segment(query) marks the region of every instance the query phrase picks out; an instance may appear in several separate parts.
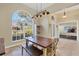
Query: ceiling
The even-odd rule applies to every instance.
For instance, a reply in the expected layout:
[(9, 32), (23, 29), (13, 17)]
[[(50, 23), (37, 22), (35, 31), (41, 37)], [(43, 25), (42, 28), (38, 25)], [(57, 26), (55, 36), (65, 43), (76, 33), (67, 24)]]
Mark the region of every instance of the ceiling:
[(65, 8), (68, 8), (79, 4), (77, 3), (25, 3), (23, 4), (30, 8), (36, 11), (36, 13), (41, 11), (42, 10), (46, 10), (44, 9), (49, 10), (49, 12), (56, 12)]
[(31, 8), (36, 11), (38, 12), (45, 9), (46, 8), (54, 4), (55, 3), (26, 3), (25, 5), (29, 7), (30, 8)]

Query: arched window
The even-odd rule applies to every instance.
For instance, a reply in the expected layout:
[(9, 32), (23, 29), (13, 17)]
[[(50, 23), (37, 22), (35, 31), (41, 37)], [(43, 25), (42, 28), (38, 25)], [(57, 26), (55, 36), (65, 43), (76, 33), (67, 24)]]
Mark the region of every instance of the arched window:
[(34, 25), (34, 21), (33, 23), (31, 16), (30, 18), (30, 15), (23, 11), (15, 11), (12, 15), (12, 41), (20, 40), (23, 39), (24, 35), (27, 36), (31, 36), (33, 33), (33, 29), (32, 31), (33, 26), (31, 25)]

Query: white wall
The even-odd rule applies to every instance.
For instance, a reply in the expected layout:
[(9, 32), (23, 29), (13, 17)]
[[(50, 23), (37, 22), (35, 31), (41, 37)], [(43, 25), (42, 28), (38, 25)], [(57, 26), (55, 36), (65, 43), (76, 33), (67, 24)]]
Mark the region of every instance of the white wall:
[(0, 4), (0, 37), (3, 37), (5, 40), (5, 47), (8, 47), (12, 45), (17, 45), (23, 43), (21, 42), (25, 42), (23, 41), (12, 42), (12, 32), (11, 27), (12, 23), (11, 18), (12, 20), (11, 16), (12, 18), (12, 13), (17, 10), (23, 10), (27, 11), (31, 13), (31, 15), (36, 12), (34, 11), (31, 9), (30, 9), (24, 5), (20, 4), (10, 4), (4, 3), (6, 4), (1, 3), (3, 4)]
[(79, 5), (73, 7), (67, 8), (66, 8), (65, 12), (66, 10), (66, 16), (68, 16), (64, 19), (63, 17), (62, 19), (64, 11), (62, 10), (58, 12), (57, 11), (54, 15), (56, 16), (57, 23), (66, 22), (73, 21), (77, 21), (77, 25), (78, 23), (77, 28), (78, 28), (77, 31), (78, 39), (76, 40), (79, 40)]
[(51, 29), (49, 25), (49, 15), (42, 15), (44, 16), (37, 19), (39, 23), (40, 26), (41, 24), (42, 28), (41, 33), (37, 35), (40, 36), (47, 37), (51, 37), (50, 29)]

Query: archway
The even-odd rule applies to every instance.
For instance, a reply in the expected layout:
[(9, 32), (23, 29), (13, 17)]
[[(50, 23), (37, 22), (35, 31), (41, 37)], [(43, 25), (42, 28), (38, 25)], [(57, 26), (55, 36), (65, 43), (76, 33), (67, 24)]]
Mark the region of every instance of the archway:
[(12, 17), (12, 41), (20, 40), (24, 38), (24, 37), (36, 35), (36, 31), (35, 27), (36, 29), (33, 19), (31, 17), (30, 13), (29, 13), (24, 10), (15, 10), (17, 11), (13, 12)]

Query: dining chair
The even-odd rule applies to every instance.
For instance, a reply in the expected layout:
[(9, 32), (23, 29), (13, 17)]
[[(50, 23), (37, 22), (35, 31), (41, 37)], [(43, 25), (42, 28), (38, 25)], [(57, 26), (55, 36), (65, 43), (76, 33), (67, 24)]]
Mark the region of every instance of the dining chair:
[[(57, 45), (59, 40), (58, 38), (54, 38), (52, 43), (47, 49), (47, 56), (53, 56), (51, 55), (55, 56), (56, 54)], [(33, 46), (41, 50), (43, 50), (43, 48), (38, 46), (34, 44), (33, 45)]]
[(56, 56), (54, 55), (56, 55), (57, 45), (59, 41), (59, 38), (55, 38), (53, 41), (52, 46), (52, 55)]

